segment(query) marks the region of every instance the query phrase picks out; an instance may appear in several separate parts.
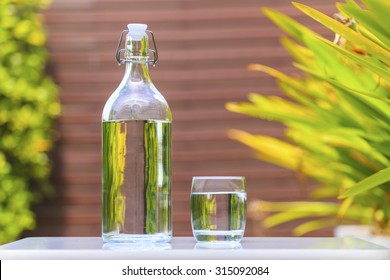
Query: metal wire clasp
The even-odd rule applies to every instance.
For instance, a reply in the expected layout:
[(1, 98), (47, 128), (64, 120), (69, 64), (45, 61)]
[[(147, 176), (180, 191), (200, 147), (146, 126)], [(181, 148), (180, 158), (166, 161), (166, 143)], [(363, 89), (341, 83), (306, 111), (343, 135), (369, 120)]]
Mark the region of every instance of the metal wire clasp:
[[(128, 33), (128, 30), (123, 30), (120, 37), (116, 51), (116, 59), (119, 65), (126, 63), (124, 62), (128, 62), (135, 61), (130, 59), (121, 58), (121, 53), (124, 53), (126, 50), (122, 48), (121, 50), (121, 47), (123, 38), (126, 33)], [(144, 32), (150, 33), (152, 40), (154, 49), (148, 49), (150, 50), (148, 51), (153, 53), (153, 60), (149, 60), (146, 62), (153, 65), (154, 67), (158, 59), (158, 53), (157, 49), (153, 32), (149, 30), (147, 30)]]

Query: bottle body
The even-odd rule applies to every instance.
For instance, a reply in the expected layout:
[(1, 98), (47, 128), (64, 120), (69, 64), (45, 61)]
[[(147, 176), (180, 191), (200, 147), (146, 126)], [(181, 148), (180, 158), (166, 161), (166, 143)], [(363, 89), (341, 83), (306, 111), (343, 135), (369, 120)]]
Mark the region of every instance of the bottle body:
[(126, 41), (126, 46), (132, 48), (132, 55), (126, 63), (126, 71), (121, 83), (107, 101), (103, 110), (102, 121), (102, 237), (105, 242), (137, 242), (141, 241), (160, 242), (169, 242), (172, 236), (171, 205), (171, 175), (172, 171), (171, 160), (172, 118), (170, 109), (164, 98), (153, 85), (149, 76), (147, 57), (143, 55), (134, 55), (134, 53), (141, 54), (148, 50), (146, 34), (139, 32), (132, 37), (129, 31), (130, 37)]
[(171, 122), (155, 120), (127, 120), (125, 121), (111, 121), (103, 122), (103, 237), (104, 241), (124, 242), (147, 241), (165, 242), (171, 240)]

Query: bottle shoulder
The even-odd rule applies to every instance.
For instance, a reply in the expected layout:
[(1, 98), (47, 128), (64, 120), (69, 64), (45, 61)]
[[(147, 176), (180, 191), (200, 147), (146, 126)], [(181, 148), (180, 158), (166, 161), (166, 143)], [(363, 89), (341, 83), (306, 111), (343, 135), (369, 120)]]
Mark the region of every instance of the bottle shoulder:
[(109, 98), (106, 103), (103, 110), (102, 119), (104, 121), (129, 120), (157, 120), (172, 121), (172, 116), (171, 111), (167, 102), (161, 93), (152, 84), (146, 85), (125, 85), (121, 84), (113, 93)]

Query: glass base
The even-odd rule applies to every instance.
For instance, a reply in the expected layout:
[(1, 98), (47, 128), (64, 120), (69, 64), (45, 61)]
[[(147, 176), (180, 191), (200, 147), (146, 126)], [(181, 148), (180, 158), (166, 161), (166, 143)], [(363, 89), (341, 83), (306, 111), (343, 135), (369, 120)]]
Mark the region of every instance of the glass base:
[(143, 243), (143, 242), (147, 243), (168, 242), (170, 242), (172, 238), (172, 234), (165, 234), (159, 233), (157, 234), (104, 234), (103, 233), (102, 238), (104, 242), (115, 243)]
[(226, 243), (235, 243), (240, 242), (243, 236), (244, 232), (244, 230), (228, 230), (224, 231), (212, 230), (193, 230), (194, 235), (195, 239), (199, 242), (205, 242)]
[(229, 243), (221, 242), (197, 242), (194, 248), (194, 249), (198, 250), (207, 249), (232, 249), (237, 250), (242, 249), (242, 244), (241, 246), (240, 242), (227, 242)]

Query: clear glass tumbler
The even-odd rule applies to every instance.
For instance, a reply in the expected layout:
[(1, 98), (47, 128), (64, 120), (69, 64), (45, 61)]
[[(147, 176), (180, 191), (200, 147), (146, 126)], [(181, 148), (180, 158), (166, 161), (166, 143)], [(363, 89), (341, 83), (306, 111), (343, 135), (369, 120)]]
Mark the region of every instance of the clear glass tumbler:
[(246, 219), (246, 182), (245, 177), (237, 176), (211, 176), (203, 177), (197, 176), (193, 178), (191, 192), (191, 216), (192, 228), (195, 239), (199, 242), (231, 243), (240, 242), (244, 234)]

